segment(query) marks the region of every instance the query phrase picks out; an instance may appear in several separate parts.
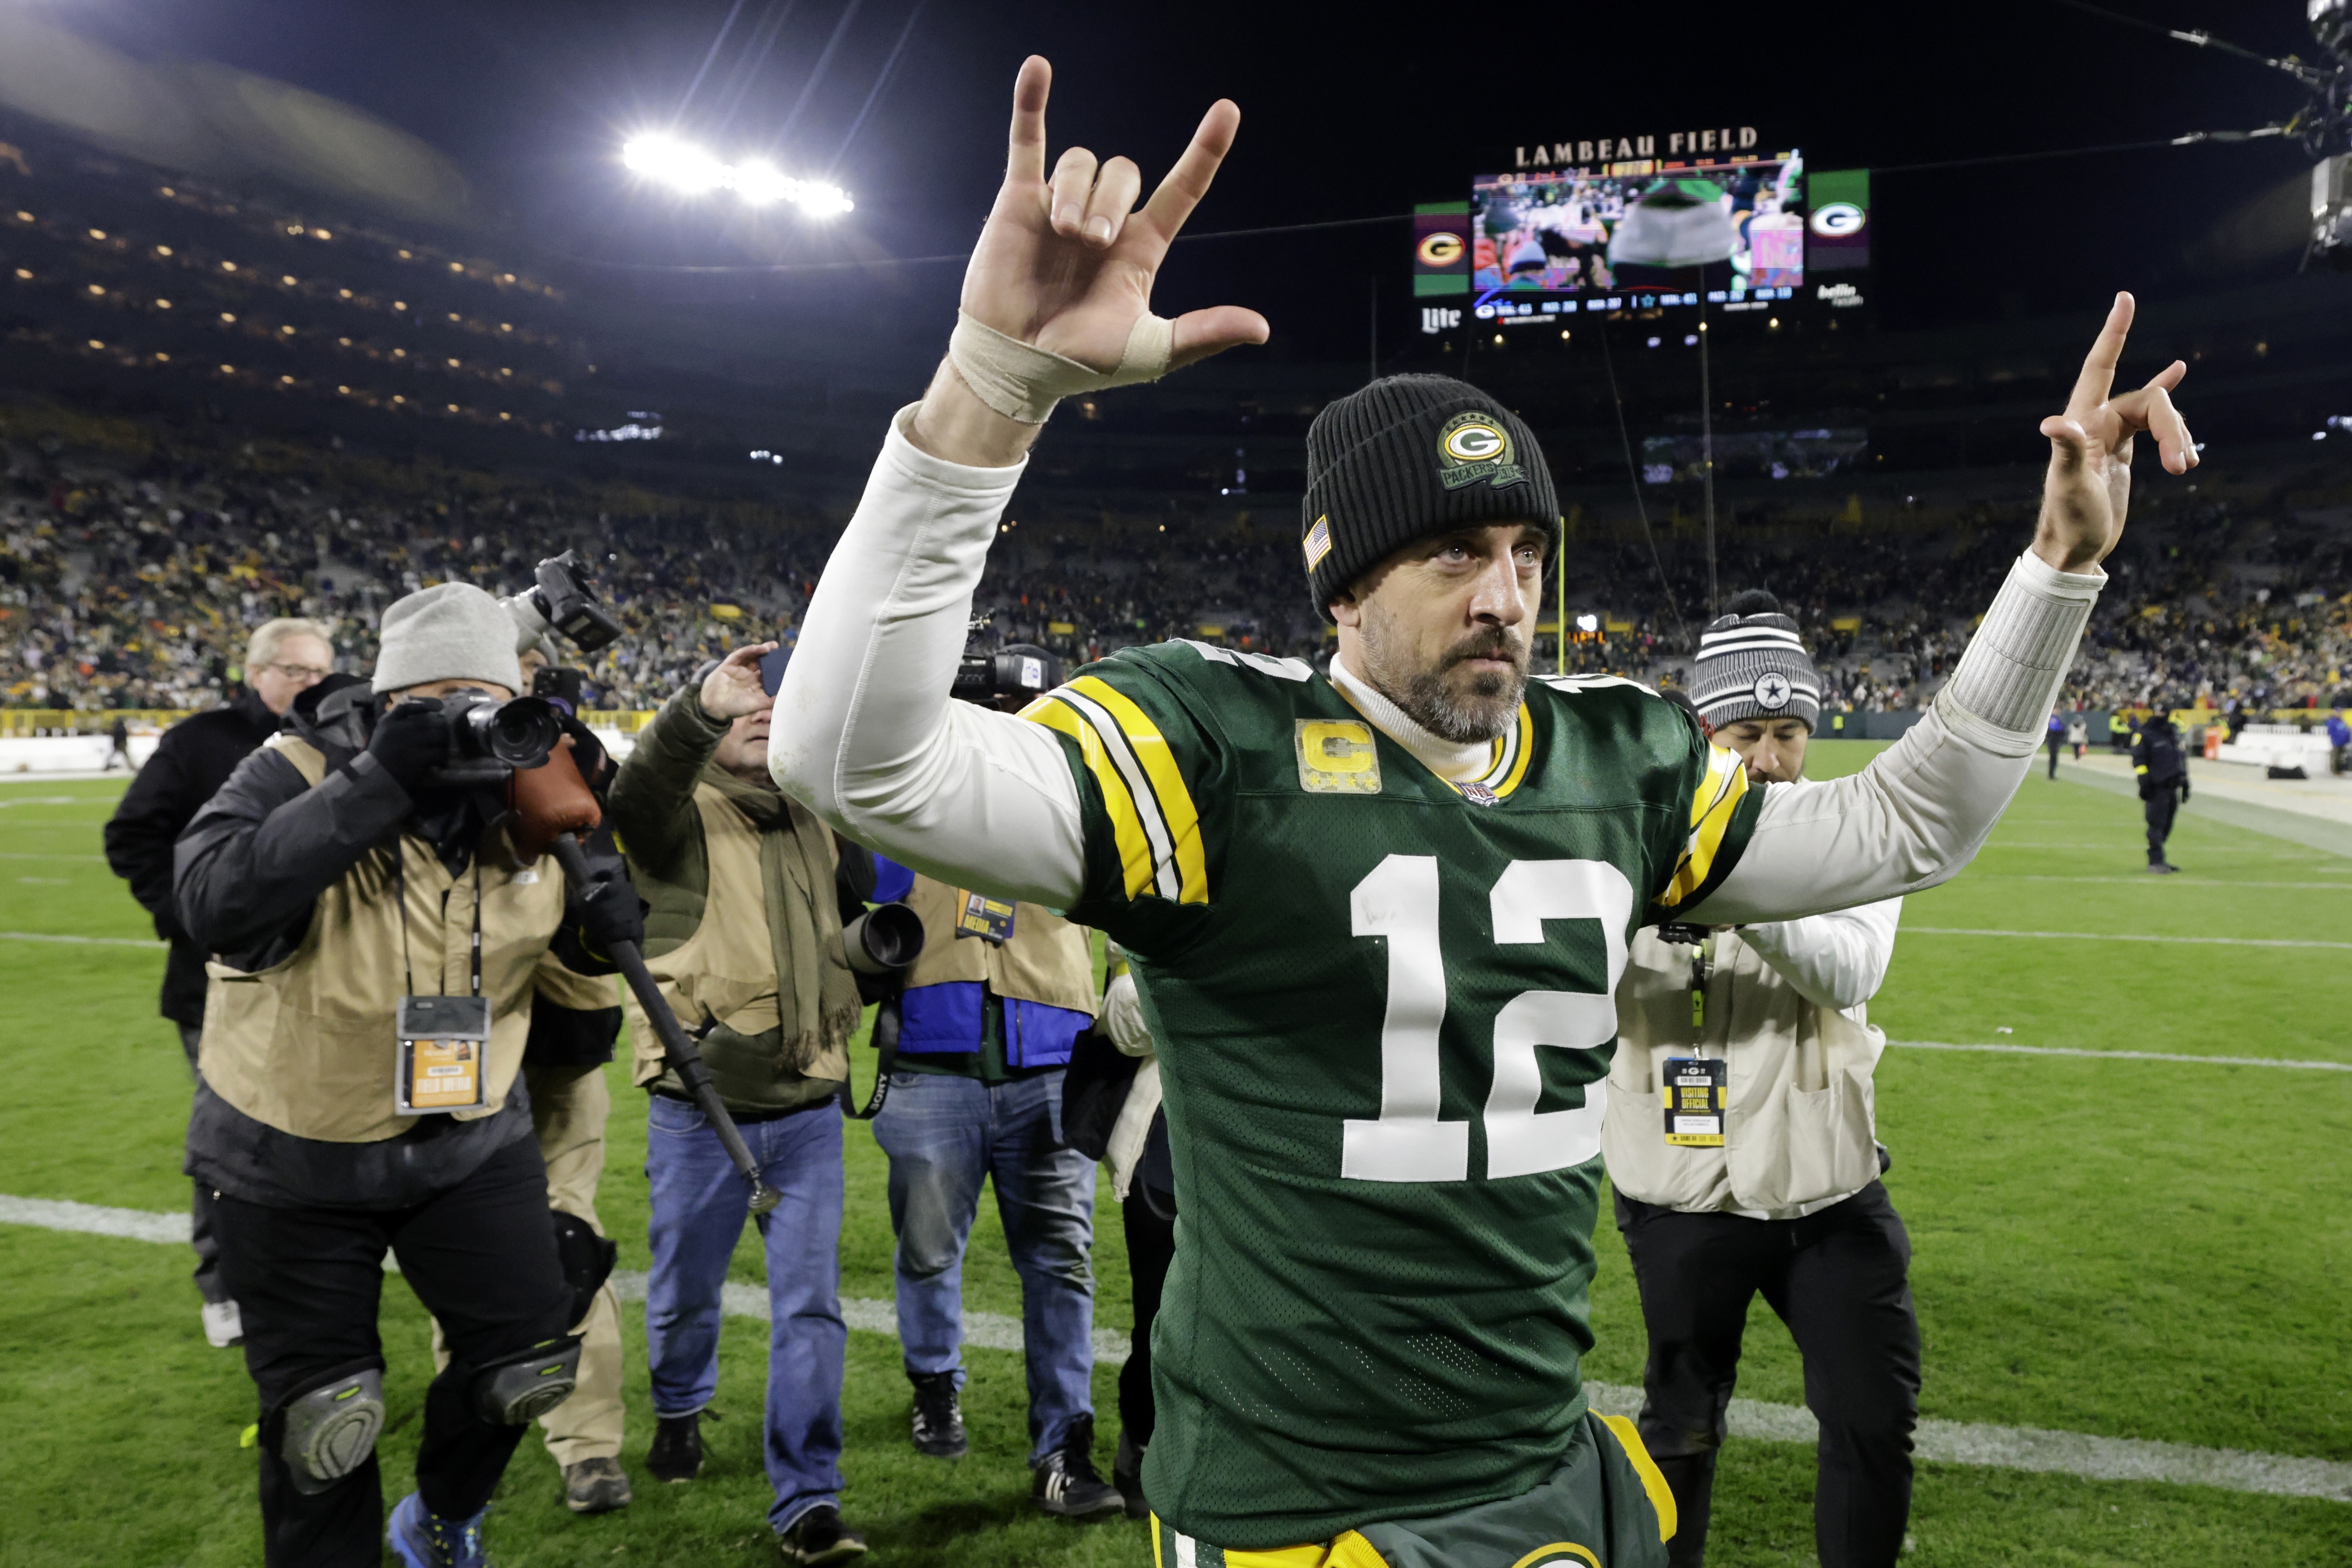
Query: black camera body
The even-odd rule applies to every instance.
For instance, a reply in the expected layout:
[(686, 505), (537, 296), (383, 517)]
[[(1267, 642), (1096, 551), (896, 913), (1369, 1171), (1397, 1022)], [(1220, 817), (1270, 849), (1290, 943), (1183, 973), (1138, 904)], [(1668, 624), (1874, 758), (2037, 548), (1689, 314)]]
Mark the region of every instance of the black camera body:
[(583, 653), (594, 653), (614, 642), (622, 634), (623, 627), (603, 606), (593, 590), (593, 578), (575, 549), (537, 563), (534, 586), (528, 595), (530, 603), (554, 630)]
[(555, 706), (542, 696), (530, 695), (502, 699), (478, 691), (459, 690), (438, 698), (449, 737), (449, 759), (423, 780), (427, 787), (504, 783), (512, 771), (542, 767), (563, 737), (562, 717)]
[(1031, 699), (1061, 685), (1065, 677), (1065, 663), (1059, 656), (1034, 645), (1015, 643), (991, 653), (967, 653), (961, 660), (950, 694), (955, 698), (987, 706), (1000, 706), (1004, 698)]

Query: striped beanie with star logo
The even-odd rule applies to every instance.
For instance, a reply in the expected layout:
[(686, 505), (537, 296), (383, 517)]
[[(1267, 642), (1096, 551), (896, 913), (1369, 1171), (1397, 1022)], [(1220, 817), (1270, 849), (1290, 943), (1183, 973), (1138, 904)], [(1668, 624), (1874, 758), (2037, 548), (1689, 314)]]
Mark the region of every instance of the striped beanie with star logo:
[(1690, 683), (1690, 698), (1711, 730), (1744, 719), (1799, 718), (1811, 729), (1818, 728), (1822, 693), (1821, 681), (1793, 619), (1782, 613), (1776, 597), (1759, 589), (1736, 595), (1702, 633)]

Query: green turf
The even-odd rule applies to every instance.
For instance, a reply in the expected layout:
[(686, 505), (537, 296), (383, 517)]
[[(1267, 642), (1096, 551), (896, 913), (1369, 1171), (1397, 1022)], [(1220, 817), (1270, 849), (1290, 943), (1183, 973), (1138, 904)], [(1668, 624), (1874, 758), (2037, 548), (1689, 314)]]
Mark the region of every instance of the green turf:
[[(2352, 1167), (2352, 1084), (2336, 1073), (1891, 1051), (1878, 1073), (1881, 1133), (1897, 1158), (1887, 1183), (1910, 1226), (1927, 1354), (1926, 1412), (1940, 1416), (2352, 1460), (2352, 1234), (2337, 1200)], [(0, 1565), (257, 1562), (249, 1457), (236, 1447), (252, 1399), (236, 1358), (204, 1347), (179, 1249), (0, 1226)], [(1905, 935), (1873, 1019), (1898, 1038), (2348, 1061), (2339, 951)], [(171, 1027), (153, 1015), (157, 950), (0, 941), (0, 1193), (164, 1210), (185, 1202), (177, 1153), (187, 1078)], [(2173, 840), (2184, 876), (2144, 880), (2134, 802), (2035, 774), (1972, 870), (1906, 906), (1907, 926), (2352, 940), (2352, 862), (2189, 816)], [(1927, 1565), (2352, 1563), (2352, 1506), (1931, 1464), (1920, 1473), (1911, 1561)], [(1148, 1562), (1140, 1530), (1047, 1521), (1028, 1509), (1019, 1358), (972, 1352), (973, 1458), (949, 1466), (908, 1451), (894, 1343), (852, 1334), (844, 1507), (875, 1541), (877, 1563), (1069, 1564)], [(561, 1511), (552, 1463), (529, 1443), (503, 1489), (491, 1539), (502, 1563), (772, 1563), (758, 1456), (761, 1325), (729, 1322), (711, 1470), (692, 1488), (641, 1487), (627, 1514), (577, 1521)], [(152, 934), (98, 856), (99, 830), (120, 783), (0, 783), (0, 930), (142, 939)], [(1811, 1562), (1811, 1453), (1794, 1446), (1736, 1442), (1726, 1451), (1710, 1562), (1728, 1565)], [(884, 1162), (865, 1129), (849, 1131), (844, 1293), (883, 1299), (891, 1293)], [(646, 1267), (642, 1116), (620, 1080), (601, 1208), (627, 1269)], [(1591, 1376), (1637, 1382), (1643, 1334), (1621, 1244), (1603, 1225)], [(425, 1356), (423, 1314), (395, 1280), (384, 1298), (395, 1428), (383, 1446), (392, 1476), (412, 1456)], [(1800, 1366), (1782, 1330), (1759, 1304), (1740, 1392), (1777, 1402), (1801, 1399)], [(965, 1285), (970, 1308), (1013, 1314), (1020, 1301), (997, 1225), (984, 1204)], [(1127, 1326), (1125, 1258), (1106, 1195), (1096, 1257), (1101, 1324)], [(632, 1465), (651, 1428), (641, 1364), (629, 1382)], [(1817, 746), (1815, 776), (1849, 771), (1876, 747)], [(1116, 1406), (1107, 1368), (1097, 1375), (1107, 1462)], [(748, 1234), (732, 1272), (756, 1281), (760, 1257)]]

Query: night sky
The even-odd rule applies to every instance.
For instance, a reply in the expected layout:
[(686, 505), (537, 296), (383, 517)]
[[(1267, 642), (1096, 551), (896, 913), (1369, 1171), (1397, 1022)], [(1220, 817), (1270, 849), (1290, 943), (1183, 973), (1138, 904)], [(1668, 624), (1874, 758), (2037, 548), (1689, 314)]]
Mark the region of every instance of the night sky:
[[(1009, 87), (1020, 57), (1034, 49), (1055, 62), (1052, 139), (1136, 156), (1154, 182), (1211, 99), (1231, 95), (1244, 110), (1241, 142), (1194, 227), (1223, 229), (1404, 212), (1416, 201), (1459, 199), (1494, 149), (1546, 139), (1748, 123), (1822, 168), (1895, 165), (2255, 126), (2292, 113), (2300, 91), (2286, 77), (2042, 0), (1996, 0), (1968, 7), (1860, 4), (1517, 7), (926, 3), (872, 0), (747, 0), (678, 128), (729, 157), (766, 152), (793, 172), (836, 171), (859, 204), (836, 232), (792, 234), (789, 223), (750, 241), (715, 216), (629, 192), (615, 158), (624, 133), (670, 123), (733, 0), (622, 5), (606, 0), (92, 0), (44, 14), (141, 55), (217, 59), (357, 103), (456, 158), (492, 208), (550, 253), (644, 264), (917, 256), (962, 248), (983, 214), (1000, 169)], [(2291, 273), (2305, 163), (2291, 146), (2271, 141), (1881, 177), (1875, 186), (1879, 319), (1891, 328), (2088, 308), (2120, 285), (2152, 299)], [(1358, 353), (1373, 278), (1400, 314), (1406, 303), (1406, 225), (1181, 246), (1161, 287), (1162, 314), (1225, 298), (1260, 308), (1299, 355)], [(2296, 0), (2112, 0), (2116, 8), (2172, 26), (2208, 26), (2264, 52), (2314, 51)], [(903, 273), (902, 294), (929, 305), (952, 299), (957, 267)], [(845, 139), (903, 29), (906, 47), (862, 130)], [(820, 296), (803, 292), (773, 307), (806, 309)], [(811, 69), (838, 34), (822, 78)]]

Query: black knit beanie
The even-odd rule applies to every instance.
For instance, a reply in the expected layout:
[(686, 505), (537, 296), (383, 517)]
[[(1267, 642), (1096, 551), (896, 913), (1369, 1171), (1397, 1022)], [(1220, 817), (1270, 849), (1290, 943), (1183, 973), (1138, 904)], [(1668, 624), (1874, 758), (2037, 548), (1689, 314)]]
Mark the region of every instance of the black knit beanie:
[(1536, 441), (1524, 423), (1490, 395), (1467, 383), (1444, 376), (1421, 374), (1386, 377), (1326, 406), (1314, 420), (1307, 437), (1307, 479), (1301, 522), (1304, 561), (1316, 609), (1329, 619), (1328, 603), (1368, 569), (1415, 538), (1461, 525), (1524, 521), (1542, 529), (1549, 547), (1557, 548), (1559, 517), (1552, 478)]

